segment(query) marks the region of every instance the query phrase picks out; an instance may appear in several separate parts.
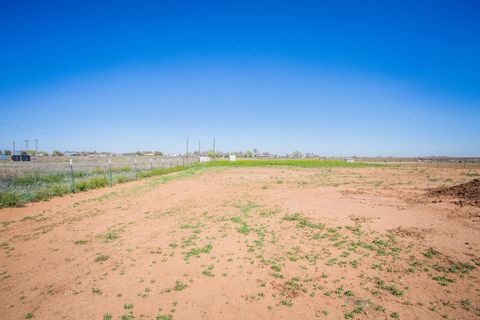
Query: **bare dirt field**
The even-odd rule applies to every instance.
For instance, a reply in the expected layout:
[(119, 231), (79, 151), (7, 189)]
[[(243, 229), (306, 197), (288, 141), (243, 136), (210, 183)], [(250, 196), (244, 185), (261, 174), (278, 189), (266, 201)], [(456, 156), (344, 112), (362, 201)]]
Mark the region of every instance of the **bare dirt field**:
[(392, 168), (333, 168), (329, 169), (253, 168), (194, 169), (170, 175), (151, 178), (29, 205), (25, 208), (0, 209), (0, 319), (7, 319), (274, 319), (355, 319), (480, 319), (480, 207), (471, 201), (458, 201), (459, 194), (428, 191), (433, 188), (458, 185), (478, 178), (480, 170), (396, 167)]

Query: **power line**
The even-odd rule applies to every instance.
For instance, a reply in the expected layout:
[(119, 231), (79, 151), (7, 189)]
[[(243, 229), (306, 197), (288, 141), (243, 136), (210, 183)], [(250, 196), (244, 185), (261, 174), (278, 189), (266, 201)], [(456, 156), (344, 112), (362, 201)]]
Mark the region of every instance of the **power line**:
[[(23, 130), (28, 131), (33, 133), (49, 135), (54, 136), (67, 140), (79, 140), (79, 141), (95, 143), (106, 145), (109, 145), (113, 142), (110, 140), (97, 140), (68, 135), (68, 136), (61, 134), (49, 131), (39, 130), (13, 124), (5, 123), (0, 121), (0, 126), (3, 126)], [(142, 140), (136, 141), (126, 141), (122, 140), (121, 143), (124, 145), (134, 145), (157, 144), (164, 144), (164, 141), (146, 141)]]
[(9, 124), (1, 122), (0, 121), (0, 125), (13, 128), (19, 129), (36, 133), (59, 137), (65, 139), (73, 139), (85, 141), (100, 143), (107, 143), (107, 141), (94, 140), (90, 139), (77, 137), (69, 136), (65, 136), (61, 134), (45, 131), (33, 129), (21, 126)]
[[(111, 140), (97, 140), (61, 134), (49, 131), (39, 130), (23, 126), (19, 126), (15, 124), (0, 122), (0, 126), (1, 126), (27, 131), (38, 134), (41, 134), (58, 137), (67, 140), (76, 140), (80, 141), (100, 144), (104, 146), (113, 144)], [(166, 141), (137, 141), (139, 142), (131, 141), (127, 141), (121, 140), (122, 145), (129, 145), (138, 147), (144, 146), (147, 144), (151, 145), (158, 144), (164, 144)], [(29, 141), (33, 140), (35, 143), (35, 149), (38, 153), (38, 143), (39, 139), (30, 139), (28, 141), (24, 139), (28, 151), (28, 143)], [(215, 151), (215, 139), (214, 137), (213, 146), (213, 151)], [(13, 142), (13, 150), (15, 150), (15, 142)], [(199, 142), (199, 155), (200, 153), (200, 140)]]

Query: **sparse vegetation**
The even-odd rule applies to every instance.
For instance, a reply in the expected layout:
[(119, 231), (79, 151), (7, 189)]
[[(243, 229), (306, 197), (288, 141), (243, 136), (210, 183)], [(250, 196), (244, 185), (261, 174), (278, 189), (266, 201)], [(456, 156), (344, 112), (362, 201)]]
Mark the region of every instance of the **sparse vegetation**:
[[(45, 299), (60, 299), (65, 296), (90, 298), (95, 304), (111, 299), (115, 305), (106, 310), (120, 312), (114, 316), (102, 309), (97, 318), (127, 320), (148, 318), (166, 320), (177, 318), (177, 310), (187, 306), (198, 312), (210, 309), (210, 304), (197, 303), (198, 295), (208, 291), (213, 298), (211, 304), (220, 310), (236, 298), (250, 305), (247, 310), (263, 310), (273, 317), (338, 318), (357, 319), (365, 316), (390, 319), (413, 318), (418, 314), (449, 318), (470, 318), (479, 312), (476, 300), (479, 258), (471, 232), (464, 235), (469, 241), (457, 253), (425, 236), (431, 228), (438, 226), (439, 221), (429, 221), (428, 225), (409, 227), (378, 229), (379, 223), (389, 219), (387, 225), (395, 225), (397, 216), (410, 208), (404, 197), (410, 187), (418, 193), (419, 186), (401, 184), (401, 209), (390, 204), (396, 203), (397, 180), (402, 168), (357, 170), (352, 167), (339, 169), (332, 167), (308, 170), (273, 165), (267, 169), (214, 170), (207, 172), (200, 166), (184, 170), (176, 175), (155, 177), (112, 192), (68, 198), (61, 206), (42, 205), (42, 210), (30, 210), (17, 218), (12, 215), (0, 222), (0, 248), (6, 259), (4, 270), (0, 270), (0, 286), (5, 289), (20, 278), (26, 285), (12, 301), (26, 309), (7, 308), (6, 312), (22, 319), (25, 309), (35, 312), (37, 317), (45, 313), (42, 309), (31, 308), (32, 298), (39, 294)], [(52, 277), (32, 279), (10, 267), (30, 254), (26, 250), (29, 240), (42, 254), (38, 270), (63, 263), (73, 272), (68, 286)], [(160, 185), (177, 177), (187, 179), (164, 187)], [(317, 301), (332, 303), (328, 310)], [(68, 237), (66, 241), (56, 241), (62, 233)], [(77, 317), (82, 310), (69, 306)], [(438, 183), (446, 182), (446, 176), (438, 177)], [(144, 303), (153, 304), (152, 308), (143, 309)], [(112, 285), (112, 281), (118, 281), (122, 286)], [(430, 207), (429, 203), (414, 208)], [(453, 224), (455, 217), (448, 217)], [(425, 177), (425, 183), (433, 183)], [(264, 184), (269, 188), (260, 190)]]
[(174, 288), (176, 292), (177, 291), (181, 291), (187, 288), (188, 286), (184, 283), (180, 281), (177, 280)]
[(104, 255), (98, 254), (95, 259), (95, 262), (103, 262), (108, 260), (109, 258), (108, 256)]
[(442, 286), (448, 286), (450, 284), (454, 282), (455, 281), (445, 276), (434, 276), (432, 279), (436, 281)]
[(185, 254), (185, 260), (187, 260), (191, 257), (194, 256), (198, 256), (201, 254), (205, 254), (210, 253), (213, 247), (212, 244), (209, 244), (201, 248), (193, 248)]
[(102, 295), (103, 292), (98, 288), (92, 288), (92, 294), (101, 295)]

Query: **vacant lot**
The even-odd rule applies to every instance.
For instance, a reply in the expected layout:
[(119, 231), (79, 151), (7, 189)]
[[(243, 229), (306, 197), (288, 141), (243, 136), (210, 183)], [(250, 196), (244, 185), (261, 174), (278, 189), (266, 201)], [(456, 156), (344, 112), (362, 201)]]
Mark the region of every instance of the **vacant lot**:
[(31, 204), (25, 208), (0, 209), (0, 319), (307, 319), (320, 318), (421, 319), (479, 319), (480, 312), (480, 207), (439, 193), (427, 192), (432, 188), (466, 183), (479, 176), (479, 170), (421, 168), (277, 168), (196, 168), (185, 171)]

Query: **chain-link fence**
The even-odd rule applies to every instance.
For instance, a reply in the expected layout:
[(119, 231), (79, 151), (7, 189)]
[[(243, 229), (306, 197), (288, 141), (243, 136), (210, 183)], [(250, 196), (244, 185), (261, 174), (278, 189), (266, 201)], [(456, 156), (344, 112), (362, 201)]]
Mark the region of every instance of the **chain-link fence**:
[(22, 162), (5, 162), (0, 164), (0, 193), (9, 192), (30, 193), (40, 189), (56, 187), (61, 188), (67, 187), (74, 191), (91, 188), (85, 184), (111, 185), (151, 175), (156, 171), (160, 173), (162, 169), (169, 169), (179, 167), (189, 166), (198, 161), (195, 157), (114, 157), (91, 159), (73, 157), (62, 161), (54, 161), (44, 162), (40, 161)]

